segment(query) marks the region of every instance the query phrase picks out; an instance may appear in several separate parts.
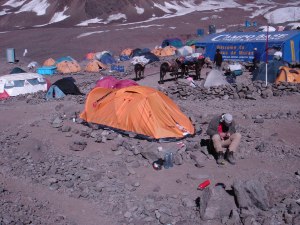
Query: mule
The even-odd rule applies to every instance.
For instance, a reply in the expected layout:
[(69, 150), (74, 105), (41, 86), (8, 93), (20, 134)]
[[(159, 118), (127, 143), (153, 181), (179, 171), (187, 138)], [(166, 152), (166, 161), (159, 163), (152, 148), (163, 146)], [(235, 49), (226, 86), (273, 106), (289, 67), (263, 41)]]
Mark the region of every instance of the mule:
[(184, 75), (189, 75), (189, 71), (192, 70), (196, 71), (195, 72), (195, 80), (199, 80), (200, 78), (201, 73), (201, 69), (202, 69), (206, 62), (205, 63), (205, 58), (198, 58), (198, 59), (191, 61), (187, 61), (183, 62), (181, 59), (181, 63), (182, 73)]
[(142, 63), (137, 63), (136, 65), (135, 63), (134, 69), (136, 77), (136, 81), (137, 80), (143, 79), (141, 78), (144, 77), (145, 65), (141, 64)]
[(175, 61), (171, 61), (173, 62), (163, 62), (160, 67), (160, 78), (159, 83), (164, 83), (164, 77), (166, 76), (167, 72), (171, 72), (170, 73), (171, 76), (175, 76), (175, 80), (177, 80), (178, 76), (178, 72), (179, 68), (178, 63)]

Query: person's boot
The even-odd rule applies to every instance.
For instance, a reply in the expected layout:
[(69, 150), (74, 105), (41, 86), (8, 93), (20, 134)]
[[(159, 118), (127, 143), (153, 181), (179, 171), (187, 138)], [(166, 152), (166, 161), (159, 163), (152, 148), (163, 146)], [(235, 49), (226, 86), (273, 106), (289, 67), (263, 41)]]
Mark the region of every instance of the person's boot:
[(222, 165), (226, 164), (225, 163), (224, 157), (224, 153), (222, 152), (217, 152), (217, 164)]
[(234, 154), (231, 150), (229, 153), (228, 151), (227, 158), (227, 159), (229, 163), (234, 165), (236, 162), (234, 155)]

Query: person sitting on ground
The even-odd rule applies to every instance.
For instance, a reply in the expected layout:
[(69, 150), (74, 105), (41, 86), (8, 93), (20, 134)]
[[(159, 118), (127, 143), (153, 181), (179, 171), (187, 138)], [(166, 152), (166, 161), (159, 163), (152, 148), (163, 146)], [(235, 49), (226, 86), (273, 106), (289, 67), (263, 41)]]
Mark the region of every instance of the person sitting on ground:
[(220, 54), (220, 49), (218, 49), (217, 48), (216, 53), (214, 57), (214, 64), (216, 65), (216, 69), (220, 70), (221, 68), (222, 62), (223, 60), (221, 52)]
[(221, 115), (215, 116), (210, 122), (207, 130), (207, 134), (209, 135), (212, 142), (217, 155), (217, 163), (219, 164), (223, 164), (225, 163), (224, 158), (226, 152), (225, 152), (224, 148), (227, 148), (227, 152), (226, 157), (229, 163), (234, 164), (235, 164), (235, 159), (234, 154), (236, 151), (240, 143), (241, 138), (241, 134), (236, 132), (235, 123), (235, 122), (232, 115), (228, 113), (224, 113)]

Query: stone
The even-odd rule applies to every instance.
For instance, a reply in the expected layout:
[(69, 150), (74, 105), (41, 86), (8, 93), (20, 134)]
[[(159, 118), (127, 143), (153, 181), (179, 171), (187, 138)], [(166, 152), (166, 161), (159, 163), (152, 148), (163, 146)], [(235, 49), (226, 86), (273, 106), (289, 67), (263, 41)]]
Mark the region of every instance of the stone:
[(264, 123), (264, 119), (262, 118), (257, 118), (259, 119), (255, 119), (254, 122), (255, 123)]
[(192, 208), (192, 207), (196, 206), (195, 201), (194, 201), (191, 199), (186, 197), (181, 199), (182, 203), (182, 205), (188, 208)]
[(217, 186), (218, 187), (208, 188), (204, 189), (201, 196), (200, 197), (200, 205), (199, 203), (200, 211), (200, 216), (202, 220), (212, 220), (221, 219), (224, 217), (229, 217), (231, 213), (231, 211), (236, 209), (234, 198), (229, 195), (224, 189), (224, 188)]
[(264, 186), (260, 181), (256, 180), (245, 180), (247, 181), (235, 180), (232, 186), (235, 198), (240, 209), (241, 208), (249, 208), (254, 207), (258, 208), (262, 210), (268, 210), (270, 207), (270, 201), (268, 195), (268, 193)]
[(183, 160), (181, 155), (179, 154), (175, 154), (174, 157), (174, 164), (177, 165), (182, 165), (183, 164)]
[(71, 131), (71, 127), (69, 126), (65, 126), (63, 127), (62, 128), (62, 132), (70, 132)]

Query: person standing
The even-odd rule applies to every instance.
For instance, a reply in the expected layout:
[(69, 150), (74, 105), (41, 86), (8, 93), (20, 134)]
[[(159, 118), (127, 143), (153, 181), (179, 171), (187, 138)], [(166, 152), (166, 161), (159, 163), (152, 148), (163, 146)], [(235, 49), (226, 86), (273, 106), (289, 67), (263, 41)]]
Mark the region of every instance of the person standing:
[(234, 155), (235, 151), (236, 152), (241, 140), (241, 134), (236, 132), (235, 123), (235, 122), (232, 115), (228, 113), (223, 113), (223, 114), (213, 117), (209, 124), (207, 131), (208, 136), (209, 135), (212, 142), (217, 155), (217, 163), (220, 164), (225, 164), (225, 163), (224, 159), (226, 151), (223, 149), (226, 148), (227, 150), (226, 158), (229, 163), (234, 164), (236, 163)]
[(221, 52), (220, 54), (220, 49), (218, 49), (217, 48), (216, 53), (214, 57), (214, 64), (215, 64), (217, 69), (220, 70), (221, 68), (222, 62), (223, 60)]
[(257, 50), (257, 48), (254, 48), (253, 53), (253, 69), (254, 71), (257, 67), (258, 69), (258, 65), (260, 62), (261, 55), (260, 54)]

